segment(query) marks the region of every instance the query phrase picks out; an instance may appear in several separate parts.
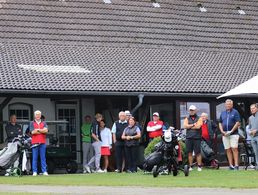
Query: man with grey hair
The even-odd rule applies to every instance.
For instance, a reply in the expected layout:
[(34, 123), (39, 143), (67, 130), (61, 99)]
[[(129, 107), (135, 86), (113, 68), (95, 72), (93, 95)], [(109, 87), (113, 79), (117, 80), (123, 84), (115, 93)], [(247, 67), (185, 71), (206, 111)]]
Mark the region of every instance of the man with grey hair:
[(34, 112), (34, 121), (31, 122), (29, 128), (32, 135), (32, 142), (31, 140), (32, 146), (32, 164), (33, 176), (37, 176), (38, 171), (37, 166), (38, 168), (38, 156), (40, 156), (41, 168), (43, 175), (47, 176), (48, 175), (47, 171), (46, 156), (46, 135), (48, 132), (48, 127), (46, 123), (46, 122), (41, 120), (41, 111), (38, 110)]
[(258, 170), (258, 109), (257, 104), (254, 104), (250, 105), (251, 114), (253, 114), (249, 117), (249, 121), (250, 133), (249, 131), (251, 138), (251, 143), (253, 150), (255, 154), (255, 157), (256, 165), (255, 169)]
[[(233, 102), (230, 98), (225, 101), (225, 106), (226, 110), (221, 113), (219, 121), (219, 128), (223, 136), (222, 139), (224, 147), (225, 148), (229, 164), (229, 169), (232, 170), (237, 170), (239, 169), (238, 158), (238, 139), (239, 141), (238, 129), (240, 125), (240, 121), (241, 121), (239, 112), (233, 108)], [(234, 161), (235, 166), (233, 166), (233, 159)]]
[(124, 131), (124, 130), (128, 125), (128, 123), (126, 119), (126, 113), (122, 111), (120, 112), (119, 113), (119, 120), (114, 122), (114, 123), (111, 130), (113, 138), (113, 142), (115, 145), (115, 149), (116, 165), (118, 173), (121, 173), (123, 170), (123, 162), (125, 158), (125, 146), (123, 138), (122, 140), (122, 135)]
[(213, 148), (213, 144), (215, 136), (217, 126), (216, 125), (214, 122), (208, 119), (208, 115), (207, 113), (203, 113), (201, 114), (201, 118), (203, 122), (203, 123), (201, 127), (202, 133), (202, 139), (204, 139), (211, 148)]

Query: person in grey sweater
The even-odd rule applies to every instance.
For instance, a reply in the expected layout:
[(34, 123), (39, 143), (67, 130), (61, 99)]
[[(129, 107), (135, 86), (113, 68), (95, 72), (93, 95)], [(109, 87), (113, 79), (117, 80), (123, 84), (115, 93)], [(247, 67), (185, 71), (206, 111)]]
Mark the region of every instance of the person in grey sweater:
[(254, 104), (250, 105), (251, 114), (253, 114), (249, 117), (250, 129), (251, 143), (253, 150), (255, 154), (256, 168), (257, 171), (258, 169), (258, 108), (257, 104)]

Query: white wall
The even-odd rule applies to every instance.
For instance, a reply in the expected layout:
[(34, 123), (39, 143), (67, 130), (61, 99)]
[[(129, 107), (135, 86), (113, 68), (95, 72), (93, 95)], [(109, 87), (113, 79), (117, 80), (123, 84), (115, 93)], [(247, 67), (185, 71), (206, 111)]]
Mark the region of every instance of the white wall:
[(83, 98), (82, 101), (82, 119), (80, 120), (84, 121), (84, 116), (89, 115), (93, 118), (94, 118), (95, 114), (95, 103), (94, 99), (89, 99)]

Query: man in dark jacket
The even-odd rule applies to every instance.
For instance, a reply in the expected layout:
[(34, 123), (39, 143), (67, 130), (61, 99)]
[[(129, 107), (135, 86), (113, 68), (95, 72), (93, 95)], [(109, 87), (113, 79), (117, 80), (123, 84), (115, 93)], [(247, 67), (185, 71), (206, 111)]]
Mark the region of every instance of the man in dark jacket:
[(123, 164), (125, 157), (125, 144), (123, 138), (122, 140), (122, 135), (124, 131), (124, 130), (128, 125), (128, 123), (126, 119), (126, 113), (122, 111), (120, 112), (119, 113), (119, 120), (114, 123), (112, 127), (113, 142), (115, 145), (115, 149), (116, 165), (118, 173), (121, 173), (123, 169)]
[(17, 124), (17, 120), (16, 115), (11, 115), (10, 118), (10, 122), (6, 125), (5, 129), (6, 131), (7, 139), (8, 143), (11, 143), (14, 138), (20, 136), (18, 135), (22, 135), (22, 130), (21, 126)]
[[(21, 126), (17, 124), (17, 120), (16, 115), (11, 115), (10, 117), (10, 121), (6, 126), (5, 128), (7, 137), (8, 147), (10, 147), (11, 142), (12, 144), (13, 139), (19, 136), (20, 135), (22, 135), (22, 130)], [(13, 165), (14, 167), (18, 167), (19, 163), (19, 158), (17, 158)], [(10, 174), (11, 168), (13, 167), (11, 167), (7, 169), (6, 172), (5, 176), (9, 176)]]
[(202, 113), (201, 116), (203, 123), (202, 128), (201, 126), (202, 136), (202, 140), (203, 138), (212, 149), (213, 149), (213, 145), (215, 137), (217, 125), (212, 121), (208, 119), (208, 114), (206, 113)]

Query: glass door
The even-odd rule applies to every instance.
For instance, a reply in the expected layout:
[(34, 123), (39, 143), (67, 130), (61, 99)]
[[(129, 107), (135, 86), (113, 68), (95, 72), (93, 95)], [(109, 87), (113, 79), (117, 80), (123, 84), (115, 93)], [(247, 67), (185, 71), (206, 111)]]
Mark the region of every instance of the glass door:
[(64, 105), (57, 105), (57, 120), (64, 120), (68, 121), (68, 124), (58, 124), (57, 127), (57, 135), (59, 142), (59, 146), (62, 147), (67, 148), (73, 153), (73, 157), (75, 161), (77, 158), (77, 149), (76, 138), (77, 130), (76, 132), (77, 126), (77, 119), (78, 121), (77, 112), (77, 105), (73, 105), (69, 104), (68, 105), (62, 104)]

